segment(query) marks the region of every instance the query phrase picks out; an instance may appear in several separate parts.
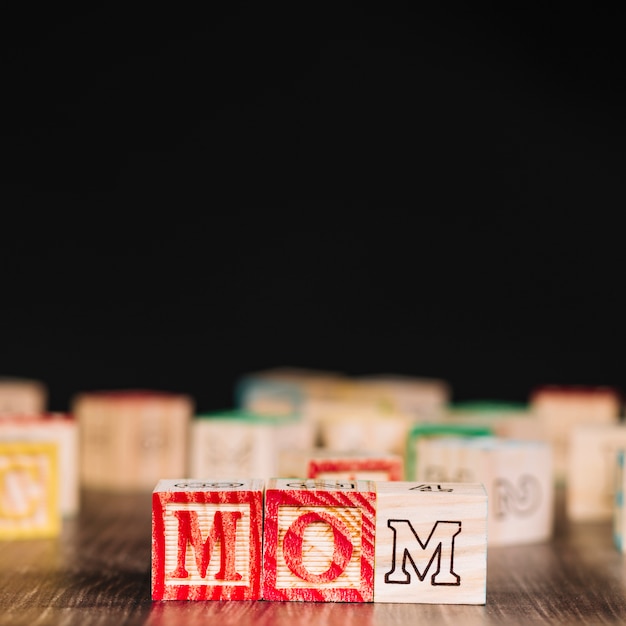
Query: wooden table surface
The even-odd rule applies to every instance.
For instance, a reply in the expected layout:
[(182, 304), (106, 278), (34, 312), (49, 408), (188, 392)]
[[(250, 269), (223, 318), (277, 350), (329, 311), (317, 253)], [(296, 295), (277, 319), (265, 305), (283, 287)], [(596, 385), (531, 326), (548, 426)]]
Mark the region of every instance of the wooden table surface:
[(470, 626), (477, 624), (599, 624), (626, 623), (626, 558), (613, 547), (610, 523), (567, 523), (562, 513), (562, 496), (559, 500), (555, 538), (551, 543), (489, 549), (487, 599), (486, 606), (397, 604), (335, 604), (255, 602), (152, 602), (150, 598), (151, 517), (150, 494), (119, 495), (83, 492), (81, 513), (75, 520), (65, 520), (61, 536), (54, 540), (0, 542), (0, 625), (97, 625), (147, 624), (155, 626), (217, 623), (221, 626), (309, 625), (366, 626), (418, 623)]

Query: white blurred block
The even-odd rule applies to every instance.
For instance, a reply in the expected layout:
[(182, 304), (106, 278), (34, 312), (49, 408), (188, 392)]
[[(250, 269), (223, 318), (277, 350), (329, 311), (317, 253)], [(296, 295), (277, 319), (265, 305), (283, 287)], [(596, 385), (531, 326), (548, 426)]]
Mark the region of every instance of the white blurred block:
[(553, 532), (554, 508), (554, 488), (551, 447), (548, 443), (505, 439), (494, 437), (447, 437), (421, 439), (417, 463), (417, 480), (435, 482), (482, 482), (485, 486), (489, 501), (488, 526), (488, 545), (507, 545), (540, 542), (550, 539)]
[(368, 451), (404, 454), (407, 435), (414, 420), (407, 414), (365, 401), (330, 400), (320, 401), (309, 404), (307, 408), (310, 412), (308, 418), (319, 426), (321, 446), (337, 451)]
[(279, 475), (279, 459), (283, 450), (291, 450), (297, 455), (299, 451), (312, 448), (315, 433), (308, 422), (295, 418), (273, 418), (244, 411), (234, 410), (195, 417), (191, 423), (189, 474), (191, 478), (200, 479), (212, 478), (223, 479), (240, 476), (268, 479)]
[(401, 412), (412, 416), (416, 419), (423, 420), (437, 419), (444, 413), (445, 407), (450, 403), (451, 391), (449, 383), (441, 379), (406, 376), (390, 374), (381, 374), (356, 378), (358, 383), (371, 392), (380, 394), (381, 400)]
[(446, 410), (444, 423), (462, 423), (488, 427), (495, 436), (514, 439), (545, 440), (543, 425), (536, 415), (531, 412), (528, 405), (493, 401), (473, 401), (450, 405)]
[(184, 476), (186, 472), (188, 431), (190, 420), (193, 414), (193, 401), (188, 395), (144, 390), (138, 391), (113, 391), (85, 392), (75, 397), (72, 403), (73, 413), (78, 423), (80, 439), (80, 471), (81, 483), (84, 487), (116, 491), (132, 491), (151, 490), (162, 477)]
[(289, 367), (278, 367), (247, 374), (238, 381), (236, 388), (236, 402), (238, 408), (257, 414), (274, 416), (287, 415), (292, 415), (300, 410), (302, 404), (310, 398), (327, 398), (335, 396), (337, 386), (342, 384), (347, 379), (340, 373), (323, 370)]
[(615, 389), (608, 387), (546, 386), (533, 391), (530, 398), (530, 408), (541, 423), (544, 437), (553, 444), (555, 480), (559, 483), (565, 483), (567, 476), (569, 434), (576, 425), (585, 423), (598, 424), (616, 424), (619, 420), (620, 406), (621, 402), (619, 394)]
[(32, 415), (0, 420), (0, 441), (9, 442), (52, 442), (58, 447), (58, 501), (61, 515), (67, 517), (77, 514), (79, 509), (78, 435), (77, 423), (69, 415), (52, 413), (36, 416)]
[(0, 377), (0, 419), (4, 416), (38, 415), (46, 412), (47, 394), (47, 389), (43, 382), (35, 380), (7, 377)]
[(614, 510), (616, 458), (618, 450), (626, 448), (626, 426), (619, 424), (578, 424), (571, 430), (568, 443), (568, 468), (565, 492), (566, 496), (566, 513), (569, 520), (576, 521), (592, 521), (611, 520)]

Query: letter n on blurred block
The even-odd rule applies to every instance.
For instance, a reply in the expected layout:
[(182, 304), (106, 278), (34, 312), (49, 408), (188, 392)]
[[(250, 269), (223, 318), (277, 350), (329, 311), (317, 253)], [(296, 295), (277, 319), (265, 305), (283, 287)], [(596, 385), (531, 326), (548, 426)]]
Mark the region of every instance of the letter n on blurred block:
[(57, 445), (52, 442), (28, 442), (13, 441), (0, 443), (0, 539), (26, 539), (56, 536), (60, 529), (60, 517), (58, 495), (58, 458)]
[(264, 542), (264, 600), (281, 600), (333, 602), (373, 602), (373, 585), (375, 506), (376, 501), (375, 484), (371, 481), (353, 480), (306, 480), (281, 478), (269, 480), (266, 491)]
[(160, 480), (153, 492), (152, 525), (152, 600), (260, 600), (261, 580), (261, 549), (263, 518), (263, 481), (258, 479), (235, 481), (199, 481), (183, 479), (177, 480)]

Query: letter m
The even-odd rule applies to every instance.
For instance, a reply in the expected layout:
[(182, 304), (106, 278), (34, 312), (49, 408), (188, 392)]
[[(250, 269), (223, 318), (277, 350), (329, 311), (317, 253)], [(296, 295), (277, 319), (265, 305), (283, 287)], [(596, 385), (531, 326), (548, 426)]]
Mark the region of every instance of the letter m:
[(185, 510), (172, 511), (178, 520), (178, 541), (177, 566), (170, 576), (174, 578), (188, 578), (189, 574), (186, 568), (187, 543), (191, 544), (194, 553), (198, 574), (205, 579), (212, 553), (216, 544), (220, 543), (220, 568), (215, 576), (215, 580), (238, 581), (243, 577), (235, 571), (236, 538), (237, 522), (242, 516), (241, 512), (233, 511), (219, 511), (215, 512), (213, 523), (207, 538), (203, 543), (197, 512)]
[(460, 585), (460, 576), (453, 571), (454, 563), (454, 546), (455, 538), (461, 531), (461, 521), (437, 521), (425, 542), (421, 540), (408, 520), (391, 520), (386, 523), (393, 532), (393, 549), (391, 570), (385, 574), (385, 582), (392, 584), (411, 584), (411, 573), (408, 567), (408, 563), (422, 582), (432, 565), (436, 561), (436, 568), (431, 577), (431, 585), (439, 585), (456, 586)]

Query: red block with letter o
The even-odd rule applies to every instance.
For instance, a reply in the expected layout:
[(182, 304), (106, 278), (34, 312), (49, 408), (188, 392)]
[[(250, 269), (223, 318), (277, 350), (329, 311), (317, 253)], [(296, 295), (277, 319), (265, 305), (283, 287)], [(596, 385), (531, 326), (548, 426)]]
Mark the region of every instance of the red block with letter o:
[(293, 600), (298, 601), (373, 602), (375, 510), (376, 490), (373, 482), (364, 480), (306, 480), (281, 478), (270, 480), (266, 486), (265, 503), (263, 599), (278, 601)]
[(152, 517), (152, 600), (259, 600), (261, 596), (261, 545), (263, 521), (263, 496), (264, 482), (259, 480), (221, 481), (175, 480), (160, 480), (153, 492)]

